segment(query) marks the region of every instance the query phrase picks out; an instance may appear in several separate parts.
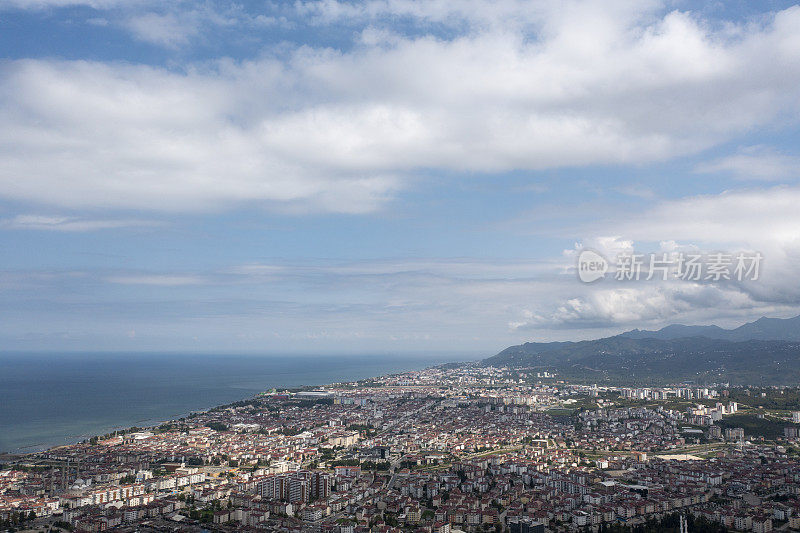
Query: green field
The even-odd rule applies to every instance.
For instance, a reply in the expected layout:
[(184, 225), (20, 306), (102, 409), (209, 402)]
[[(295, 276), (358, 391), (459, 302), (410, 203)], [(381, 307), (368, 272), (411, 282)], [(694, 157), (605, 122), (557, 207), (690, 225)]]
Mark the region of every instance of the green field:
[(761, 419), (757, 415), (743, 414), (737, 414), (735, 415), (727, 416), (717, 423), (722, 429), (739, 427), (743, 428), (746, 436), (761, 436), (768, 439), (774, 439), (783, 436), (785, 427), (798, 425), (787, 422), (778, 421), (767, 418)]

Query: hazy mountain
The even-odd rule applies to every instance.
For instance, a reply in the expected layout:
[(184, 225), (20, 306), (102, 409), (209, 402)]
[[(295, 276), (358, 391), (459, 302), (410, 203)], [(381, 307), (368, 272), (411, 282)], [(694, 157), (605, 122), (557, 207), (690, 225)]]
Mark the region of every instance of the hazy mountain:
[(527, 343), (510, 347), (481, 362), (486, 366), (529, 367), (555, 371), (564, 378), (597, 381), (658, 382), (684, 380), (703, 382), (716, 382), (781, 384), (796, 383), (800, 380), (800, 317), (789, 319), (775, 319), (763, 318), (728, 331), (716, 326), (695, 326), (673, 325), (657, 331), (636, 330), (612, 337), (576, 342)]
[(620, 334), (621, 337), (636, 339), (656, 339), (667, 340), (690, 337), (703, 337), (715, 339), (727, 339), (732, 330), (727, 330), (715, 325), (705, 326), (691, 326), (677, 324), (670, 325), (658, 330), (644, 330), (636, 329)]
[(700, 336), (715, 339), (721, 339), (735, 341), (758, 340), (771, 340), (800, 341), (800, 316), (786, 319), (763, 317), (753, 322), (745, 324), (734, 329), (724, 329), (714, 325), (702, 326), (671, 325), (655, 331), (641, 330), (637, 329), (623, 333), (621, 336), (634, 339), (652, 338), (666, 340)]

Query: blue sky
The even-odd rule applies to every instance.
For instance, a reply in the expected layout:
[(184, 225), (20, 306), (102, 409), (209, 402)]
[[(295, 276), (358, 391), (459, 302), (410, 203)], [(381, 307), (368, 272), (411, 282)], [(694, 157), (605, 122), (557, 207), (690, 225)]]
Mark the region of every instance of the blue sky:
[[(314, 353), (455, 351), (486, 355), (521, 341), (592, 338), (636, 327), (653, 328), (676, 322), (734, 325), (763, 316), (792, 316), (800, 313), (800, 239), (800, 7), (791, 2), (545, 1), (402, 0), (263, 2), (68, 0), (8, 0), (0, 3), (0, 299), (0, 344), (7, 350), (153, 350)], [(580, 284), (575, 273), (576, 250), (587, 246), (612, 259), (618, 252), (757, 251), (764, 255), (763, 276), (749, 283), (666, 281)]]

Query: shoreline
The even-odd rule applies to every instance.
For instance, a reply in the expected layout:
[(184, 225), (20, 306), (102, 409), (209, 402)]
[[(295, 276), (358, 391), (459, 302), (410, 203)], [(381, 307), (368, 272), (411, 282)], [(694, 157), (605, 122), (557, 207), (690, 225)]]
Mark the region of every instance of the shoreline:
[[(378, 372), (348, 380), (347, 376), (352, 376), (352, 370), (342, 370), (335, 380), (322, 380), (322, 376), (309, 376), (309, 380), (320, 379), (299, 385), (289, 375), (285, 385), (276, 384), (268, 379), (261, 388), (248, 390), (241, 390), (244, 394), (227, 399), (218, 403), (207, 404), (200, 408), (193, 407), (164, 417), (137, 418), (136, 421), (120, 423), (119, 419), (115, 422), (97, 426), (90, 431), (78, 434), (58, 435), (49, 442), (41, 440), (34, 444), (28, 444), (22, 447), (0, 450), (0, 458), (7, 457), (21, 458), (63, 447), (78, 444), (95, 436), (102, 436), (136, 427), (143, 429), (151, 429), (163, 424), (184, 418), (194, 413), (202, 414), (212, 409), (257, 397), (270, 389), (278, 389), (288, 391), (299, 391), (328, 386), (337, 383), (346, 383), (373, 378), (384, 375), (432, 367), (444, 363), (439, 359), (435, 357), (429, 359), (415, 359), (390, 360), (386, 362), (387, 369), (374, 369)], [(288, 358), (283, 358), (279, 360), (285, 362)]]

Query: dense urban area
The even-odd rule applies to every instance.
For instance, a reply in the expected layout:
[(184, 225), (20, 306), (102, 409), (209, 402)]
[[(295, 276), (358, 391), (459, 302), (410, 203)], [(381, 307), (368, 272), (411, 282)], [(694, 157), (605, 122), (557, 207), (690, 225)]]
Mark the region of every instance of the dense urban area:
[(800, 389), (787, 387), (738, 387), (684, 383), (650, 389), (573, 384), (539, 370), (452, 365), (312, 389), (264, 392), (256, 397), (147, 428), (133, 428), (36, 453), (0, 456), (0, 528), (17, 531), (204, 531), (425, 532), (636, 531), (767, 531), (800, 529)]

